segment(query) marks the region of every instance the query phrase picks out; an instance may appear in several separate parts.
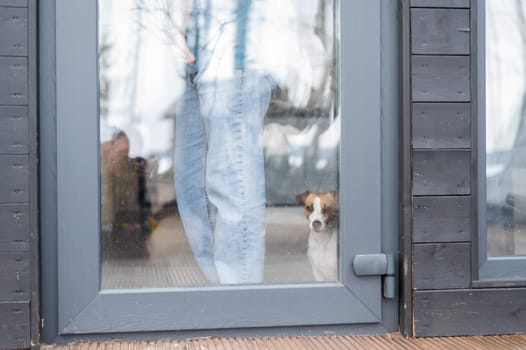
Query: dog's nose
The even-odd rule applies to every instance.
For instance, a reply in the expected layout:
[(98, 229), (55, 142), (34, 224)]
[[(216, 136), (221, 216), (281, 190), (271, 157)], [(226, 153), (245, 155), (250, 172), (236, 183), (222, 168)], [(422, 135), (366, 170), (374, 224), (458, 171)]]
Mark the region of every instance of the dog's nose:
[(314, 230), (318, 230), (320, 229), (322, 224), (321, 221), (317, 220), (316, 220), (314, 221), (313, 221), (312, 225)]

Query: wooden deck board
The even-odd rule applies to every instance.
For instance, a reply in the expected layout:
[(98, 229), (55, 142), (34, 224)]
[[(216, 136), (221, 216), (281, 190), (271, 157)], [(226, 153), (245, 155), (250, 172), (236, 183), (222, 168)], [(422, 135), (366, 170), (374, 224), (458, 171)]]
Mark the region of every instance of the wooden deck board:
[(293, 350), (343, 349), (358, 350), (380, 349), (403, 350), (421, 349), (434, 350), (456, 349), (454, 350), (491, 349), (507, 350), (516, 349), (526, 349), (526, 335), (479, 336), (469, 337), (417, 338), (405, 338), (397, 334), (383, 334), (381, 335), (367, 336), (281, 337), (220, 338), (216, 337), (181, 340), (175, 340), (132, 342), (99, 342), (73, 343), (65, 345), (42, 345), (41, 350), (92, 350), (115, 349), (125, 350), (140, 349), (156, 350), (175, 349), (198, 349), (202, 350), (213, 349), (238, 350), (278, 350), (282, 349)]

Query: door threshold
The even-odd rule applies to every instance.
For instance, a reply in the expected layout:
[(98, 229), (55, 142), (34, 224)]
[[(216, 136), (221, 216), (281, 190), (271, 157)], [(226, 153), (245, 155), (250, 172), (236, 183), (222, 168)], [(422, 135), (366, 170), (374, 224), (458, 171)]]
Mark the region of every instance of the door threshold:
[(133, 341), (128, 342), (122, 341), (70, 343), (63, 345), (42, 345), (41, 350), (87, 350), (112, 349), (127, 350), (146, 349), (150, 350), (163, 349), (221, 349), (252, 350), (261, 349), (276, 350), (280, 349), (299, 350), (335, 349), (366, 350), (372, 349), (409, 350), (413, 349), (440, 350), (451, 348), (459, 350), (466, 349), (496, 349), (503, 350), (520, 348), (526, 344), (526, 335), (471, 336), (465, 337), (407, 338), (397, 333), (388, 334), (361, 336), (303, 336), (281, 337), (230, 337), (226, 338), (216, 337), (209, 337), (181, 340)]

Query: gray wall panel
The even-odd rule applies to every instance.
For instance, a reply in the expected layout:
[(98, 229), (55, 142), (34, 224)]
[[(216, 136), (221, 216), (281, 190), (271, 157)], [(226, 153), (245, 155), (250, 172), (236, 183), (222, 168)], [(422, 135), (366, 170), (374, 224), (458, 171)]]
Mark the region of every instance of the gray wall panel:
[[(442, 336), (492, 334), (511, 334), (521, 332), (526, 332), (526, 289), (522, 288), (510, 289), (493, 289), (437, 291), (418, 291), (414, 293), (415, 314), (414, 319), (416, 336)], [(521, 348), (523, 344), (516, 348)]]
[(412, 56), (412, 98), (414, 102), (466, 102), (470, 100), (470, 60), (468, 56)]
[(26, 348), (30, 348), (29, 325), (29, 302), (0, 302), (0, 349)]
[(27, 251), (29, 248), (29, 205), (25, 204), (0, 204), (0, 252), (11, 251)]
[(469, 151), (459, 150), (415, 150), (413, 158), (413, 195), (461, 195), (470, 194), (470, 166), (471, 158)]
[(432, 242), (444, 242), (467, 241), (471, 239), (471, 196), (460, 196), (458, 197), (415, 197), (413, 201), (413, 242), (417, 243)]
[(0, 56), (26, 56), (28, 53), (28, 19), (27, 8), (0, 7)]
[(441, 7), (450, 8), (448, 7), (455, 8), (470, 8), (470, 0), (411, 0), (411, 7)]
[(0, 155), (0, 203), (17, 203), (28, 202), (29, 198), (29, 176), (28, 163), (29, 161), (28, 156), (6, 155)]
[(413, 249), (414, 259), (414, 289), (443, 289), (468, 288), (470, 284), (470, 243), (437, 243), (435, 244), (415, 244)]
[(413, 32), (411, 37), (412, 41), (412, 54), (437, 54), (466, 55), (470, 53), (469, 9), (427, 9), (417, 8), (411, 10), (411, 24)]
[(29, 268), (30, 264), (29, 253), (25, 252), (18, 252), (16, 253), (0, 253), (0, 301), (18, 301), (29, 300), (29, 281), (30, 275)]
[(12, 107), (0, 106), (0, 154), (26, 154), (29, 152), (28, 145), (29, 130), (28, 115), (28, 107)]
[(24, 57), (0, 57), (0, 77), (2, 77), (2, 82), (0, 85), (0, 105), (28, 105), (28, 59)]
[(470, 131), (470, 103), (413, 103), (413, 138), (412, 142), (414, 148), (469, 148), (471, 144)]

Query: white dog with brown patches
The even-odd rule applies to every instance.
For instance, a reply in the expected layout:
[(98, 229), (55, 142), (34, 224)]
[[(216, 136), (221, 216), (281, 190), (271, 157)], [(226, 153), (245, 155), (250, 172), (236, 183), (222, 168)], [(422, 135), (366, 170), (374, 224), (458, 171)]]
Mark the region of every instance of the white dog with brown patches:
[(337, 247), (338, 209), (338, 205), (335, 191), (325, 192), (313, 192), (307, 191), (295, 197), (297, 201), (304, 205), (304, 209), (305, 215), (309, 221), (309, 225), (310, 231), (308, 241), (308, 256), (312, 269), (316, 281), (337, 281)]

